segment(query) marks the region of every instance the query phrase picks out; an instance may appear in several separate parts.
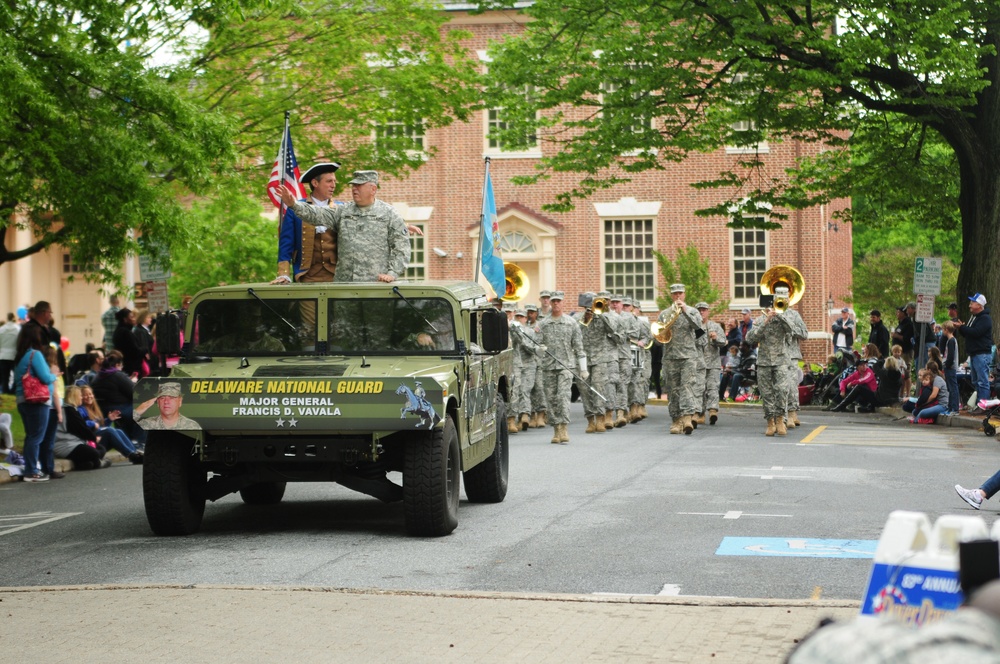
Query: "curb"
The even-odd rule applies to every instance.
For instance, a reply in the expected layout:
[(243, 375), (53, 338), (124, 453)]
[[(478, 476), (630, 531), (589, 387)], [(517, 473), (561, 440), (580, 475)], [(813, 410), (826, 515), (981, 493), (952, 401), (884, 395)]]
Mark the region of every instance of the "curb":
[[(64, 473), (71, 472), (75, 470), (73, 462), (68, 459), (57, 458), (55, 461), (55, 471)], [(20, 481), (20, 476), (12, 476), (4, 469), (0, 469), (0, 485), (5, 484), (12, 483)], [(114, 465), (128, 460), (115, 450), (111, 450), (106, 453), (104, 458), (111, 460)]]
[(486, 591), (439, 591), (338, 588), (318, 586), (253, 586), (210, 584), (100, 584), (92, 585), (8, 587), (0, 589), (0, 595), (7, 593), (59, 592), (76, 591), (109, 591), (132, 590), (145, 591), (168, 590), (209, 590), (246, 592), (265, 591), (331, 593), (347, 595), (370, 596), (398, 596), (492, 600), (497, 599), (548, 602), (563, 602), (605, 604), (631, 604), (746, 608), (831, 608), (860, 609), (862, 602), (854, 600), (814, 600), (693, 596), (617, 595), (596, 595)]

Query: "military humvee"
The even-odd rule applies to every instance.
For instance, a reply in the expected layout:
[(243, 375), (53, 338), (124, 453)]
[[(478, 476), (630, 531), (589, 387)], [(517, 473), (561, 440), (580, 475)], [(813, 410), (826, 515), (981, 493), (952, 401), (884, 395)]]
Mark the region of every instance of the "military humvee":
[[(460, 470), (471, 502), (501, 502), (506, 495), (508, 476), (508, 434), (505, 408), (512, 391), (512, 362), (506, 317), (490, 305), (483, 288), (472, 282), (433, 282), (414, 284), (344, 283), (228, 286), (204, 290), (192, 299), (185, 324), (181, 358), (168, 377), (139, 380), (134, 399), (136, 418), (148, 434), (143, 472), (144, 507), (152, 530), (159, 535), (187, 535), (199, 530), (206, 504), (236, 491), (250, 505), (275, 504), (282, 499), (287, 482), (334, 482), (384, 501), (402, 501), (406, 531), (414, 535), (443, 536), (457, 527)], [(395, 471), (403, 473), (401, 487), (386, 474)]]

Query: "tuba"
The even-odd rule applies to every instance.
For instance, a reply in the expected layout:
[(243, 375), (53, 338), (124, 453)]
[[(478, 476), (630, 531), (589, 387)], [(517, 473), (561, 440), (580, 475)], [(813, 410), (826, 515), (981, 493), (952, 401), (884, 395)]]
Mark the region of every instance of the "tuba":
[(670, 310), (671, 312), (666, 321), (662, 322), (656, 321), (651, 324), (651, 332), (655, 340), (663, 344), (668, 344), (672, 339), (672, 327), (678, 318), (684, 310), (684, 305), (679, 301), (675, 301), (672, 305)]
[(516, 302), (524, 298), (530, 287), (530, 282), (524, 270), (512, 262), (504, 262), (505, 280), (505, 292), (499, 299), (509, 302)]
[(783, 312), (800, 300), (804, 293), (804, 279), (801, 273), (793, 267), (786, 265), (778, 265), (770, 268), (763, 274), (759, 286), (762, 295), (773, 295), (777, 288), (783, 286), (788, 288), (789, 294), (787, 298), (775, 298), (773, 307), (778, 313)]

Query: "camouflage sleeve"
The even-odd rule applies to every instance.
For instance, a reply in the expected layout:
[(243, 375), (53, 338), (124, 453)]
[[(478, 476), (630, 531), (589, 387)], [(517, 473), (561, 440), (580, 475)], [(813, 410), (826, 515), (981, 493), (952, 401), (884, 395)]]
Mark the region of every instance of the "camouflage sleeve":
[(345, 206), (339, 205), (332, 205), (329, 207), (320, 207), (307, 204), (299, 200), (292, 209), (300, 219), (314, 225), (324, 225), (332, 228), (336, 228)]
[(763, 315), (754, 320), (750, 330), (747, 332), (745, 341), (752, 344), (758, 343), (763, 334), (763, 327), (767, 317)]
[(796, 313), (795, 324), (793, 327), (792, 332), (794, 337), (799, 340), (806, 340), (808, 337), (808, 330), (800, 314)]
[(397, 212), (390, 207), (389, 231), (389, 259), (388, 274), (396, 279), (405, 274), (409, 261), (411, 249), (408, 230), (405, 223)]
[(580, 325), (574, 324), (572, 331), (571, 346), (573, 352), (577, 358), (582, 359), (585, 363), (587, 357), (583, 347), (581, 327)]

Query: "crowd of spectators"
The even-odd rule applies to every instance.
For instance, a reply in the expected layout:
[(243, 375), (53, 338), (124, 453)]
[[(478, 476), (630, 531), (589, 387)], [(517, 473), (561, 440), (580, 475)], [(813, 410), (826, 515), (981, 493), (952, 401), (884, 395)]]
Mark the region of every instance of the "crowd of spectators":
[[(104, 328), (104, 347), (88, 343), (83, 352), (66, 359), (67, 344), (55, 326), (51, 304), (43, 300), (24, 310), (23, 317), (9, 313), (0, 329), (0, 392), (14, 395), (25, 432), (24, 451), (24, 480), (31, 483), (63, 478), (55, 468), (55, 457), (72, 459), (76, 468), (87, 469), (107, 467), (106, 451), (114, 448), (133, 463), (142, 463), (146, 432), (132, 419), (132, 398), (135, 381), (158, 373), (161, 365), (155, 346), (154, 318), (149, 311), (134, 312), (120, 306), (117, 298), (111, 298), (110, 307), (101, 317)], [(48, 390), (47, 401), (29, 400), (25, 397), (24, 378), (27, 374), (38, 379)], [(0, 442), (0, 448), (13, 447), (7, 435)]]

